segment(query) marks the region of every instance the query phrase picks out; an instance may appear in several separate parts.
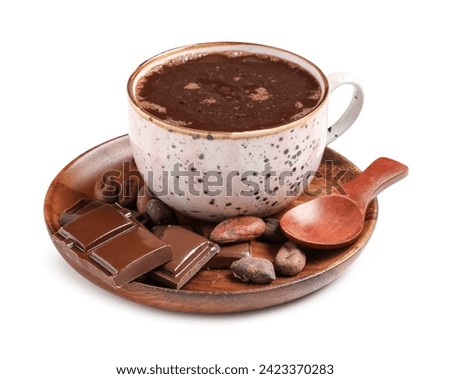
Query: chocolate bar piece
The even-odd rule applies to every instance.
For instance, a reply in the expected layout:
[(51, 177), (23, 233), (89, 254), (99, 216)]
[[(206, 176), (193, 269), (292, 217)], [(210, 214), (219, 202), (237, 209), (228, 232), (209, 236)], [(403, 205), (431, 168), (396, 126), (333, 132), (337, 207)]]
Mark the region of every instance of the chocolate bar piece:
[(210, 269), (229, 269), (232, 263), (235, 261), (245, 257), (249, 257), (252, 255), (250, 242), (242, 242), (244, 243), (239, 243), (220, 246), (220, 251), (203, 267)]
[(174, 255), (174, 259), (150, 273), (151, 277), (169, 287), (179, 289), (191, 279), (219, 250), (219, 246), (198, 234), (179, 226), (174, 226), (170, 225), (166, 226), (157, 226), (152, 229), (156, 236), (172, 247)]
[(134, 225), (130, 217), (131, 215), (127, 209), (123, 208), (119, 209), (110, 205), (105, 204), (79, 217), (75, 220), (67, 224), (59, 230), (59, 234), (66, 239), (71, 239), (82, 252), (87, 252), (95, 246), (100, 244), (128, 229), (131, 229)]
[[(60, 225), (63, 226), (70, 222), (74, 221), (81, 216), (99, 207), (105, 203), (101, 201), (97, 200), (92, 201), (87, 199), (80, 199), (80, 200), (67, 209), (62, 212), (60, 218)], [(130, 209), (131, 214), (134, 219), (143, 224), (149, 221), (149, 217), (147, 212), (140, 212), (134, 209)]]
[(92, 201), (85, 199), (80, 199), (80, 200), (67, 209), (62, 212), (60, 218), (60, 225), (63, 226), (68, 223), (75, 220), (82, 215), (104, 204), (103, 202), (99, 201)]
[(86, 213), (80, 215), (74, 220), (61, 227), (54, 235), (61, 241), (79, 258), (80, 264), (85, 265), (88, 270), (100, 279), (114, 286), (121, 286), (154, 269), (170, 261), (174, 256), (171, 247), (159, 239), (131, 216), (131, 212), (117, 204), (104, 204)]

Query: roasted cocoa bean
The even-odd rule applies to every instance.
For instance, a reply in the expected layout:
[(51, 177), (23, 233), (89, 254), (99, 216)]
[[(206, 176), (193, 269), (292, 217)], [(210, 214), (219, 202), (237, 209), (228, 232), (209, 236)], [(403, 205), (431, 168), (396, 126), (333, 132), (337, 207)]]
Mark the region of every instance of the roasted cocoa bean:
[(279, 224), (279, 220), (272, 218), (266, 218), (265, 220), (264, 218), (265, 225), (265, 229), (261, 236), (259, 238), (266, 241), (270, 242), (274, 242), (278, 243), (287, 241), (286, 237), (283, 233), (281, 229)]
[(120, 184), (115, 177), (111, 176), (103, 177), (103, 176), (95, 183), (94, 190), (94, 199), (100, 201), (108, 203), (114, 203), (117, 201), (120, 190)]
[(210, 240), (219, 244), (243, 242), (249, 241), (258, 237), (265, 231), (265, 223), (261, 218), (250, 216), (241, 216), (224, 220), (217, 225), (212, 231), (210, 235)]
[(275, 267), (276, 271), (282, 275), (287, 276), (294, 276), (298, 274), (304, 267), (306, 263), (306, 258), (305, 254), (301, 251), (295, 243), (289, 241), (282, 245), (275, 258)]
[(172, 209), (168, 207), (168, 206), (158, 199), (154, 198), (148, 201), (147, 206), (147, 212), (152, 222), (156, 225), (161, 225), (176, 224), (177, 222), (176, 216)]
[(271, 282), (276, 279), (275, 272), (273, 264), (268, 260), (264, 258), (252, 257), (244, 257), (232, 263), (230, 267), (232, 271), (234, 276), (244, 282), (250, 282), (262, 284), (266, 284)]
[(208, 239), (210, 239), (210, 236), (212, 231), (216, 226), (216, 224), (209, 223), (207, 224), (197, 224), (197, 223), (193, 225), (193, 230), (197, 233)]
[(147, 204), (149, 200), (153, 198), (153, 196), (150, 192), (149, 188), (145, 185), (144, 185), (140, 187), (136, 203), (136, 208), (139, 214), (143, 214), (143, 213), (147, 212)]
[(138, 196), (139, 188), (139, 182), (137, 178), (133, 176), (131, 176), (123, 182), (122, 189), (120, 193), (117, 202), (123, 207), (136, 209), (136, 201)]

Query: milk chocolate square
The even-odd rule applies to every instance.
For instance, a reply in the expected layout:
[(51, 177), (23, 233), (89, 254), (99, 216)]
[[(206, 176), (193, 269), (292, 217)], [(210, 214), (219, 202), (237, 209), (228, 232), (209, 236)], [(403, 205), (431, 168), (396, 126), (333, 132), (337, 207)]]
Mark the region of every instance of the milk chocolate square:
[(58, 233), (61, 234), (64, 238), (73, 240), (76, 246), (85, 252), (89, 250), (93, 247), (124, 231), (133, 227), (134, 223), (127, 215), (127, 213), (122, 213), (121, 210), (127, 211), (123, 208), (119, 209), (111, 204), (104, 204), (70, 222), (61, 228)]
[(60, 225), (63, 226), (68, 223), (73, 221), (82, 215), (104, 204), (103, 202), (97, 200), (93, 201), (86, 199), (81, 199), (68, 208), (63, 211), (60, 216)]
[(219, 246), (198, 234), (179, 226), (167, 225), (169, 226), (157, 226), (152, 229), (156, 236), (171, 246), (175, 257), (172, 260), (150, 273), (151, 277), (169, 287), (179, 289), (191, 279), (219, 250)]
[(135, 227), (130, 230), (117, 236), (107, 243), (103, 244), (98, 247), (93, 249), (89, 257), (109, 271), (114, 277), (114, 281), (117, 286), (121, 286), (154, 269), (170, 261), (173, 257), (172, 249), (146, 229), (142, 227)]

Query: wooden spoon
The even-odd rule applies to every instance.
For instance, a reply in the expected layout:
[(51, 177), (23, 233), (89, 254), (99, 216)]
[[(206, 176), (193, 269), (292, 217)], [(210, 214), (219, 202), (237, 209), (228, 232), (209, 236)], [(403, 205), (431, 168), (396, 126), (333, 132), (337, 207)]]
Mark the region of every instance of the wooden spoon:
[(407, 176), (408, 172), (408, 167), (398, 162), (388, 158), (378, 158), (363, 172), (350, 182), (342, 187), (348, 195), (341, 195), (336, 192), (330, 195), (318, 197), (306, 203), (296, 206), (284, 214), (280, 220), (280, 226), (285, 235), (291, 240), (299, 244), (309, 247), (321, 249), (329, 249), (342, 247), (352, 244), (358, 237), (363, 229), (365, 216), (368, 204), (383, 190)]

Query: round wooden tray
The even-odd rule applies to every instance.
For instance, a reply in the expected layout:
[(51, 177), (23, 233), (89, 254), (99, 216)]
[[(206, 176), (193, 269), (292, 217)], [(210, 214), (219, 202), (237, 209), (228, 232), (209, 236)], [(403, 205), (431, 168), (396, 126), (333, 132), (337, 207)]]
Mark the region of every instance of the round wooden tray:
[[(107, 170), (123, 170), (124, 162), (135, 168), (127, 134), (104, 143), (86, 152), (71, 162), (58, 174), (49, 187), (44, 204), (44, 215), (49, 234), (62, 256), (75, 270), (94, 283), (118, 295), (138, 303), (180, 312), (203, 313), (229, 313), (260, 309), (292, 301), (311, 293), (330, 283), (342, 274), (356, 259), (366, 245), (375, 227), (378, 213), (378, 205), (376, 200), (369, 206), (363, 231), (359, 239), (349, 247), (327, 251), (305, 250), (307, 257), (307, 265), (297, 276), (287, 278), (279, 277), (269, 285), (243, 283), (234, 278), (230, 270), (202, 270), (180, 290), (166, 288), (154, 283), (143, 283), (136, 281), (120, 287), (111, 287), (93, 276), (77, 262), (64, 246), (58, 243), (53, 235), (60, 227), (59, 220), (61, 212), (82, 198), (92, 198), (95, 181)], [(360, 172), (350, 161), (327, 147), (318, 174), (311, 183), (308, 194), (303, 194), (292, 206), (311, 199), (314, 194), (330, 191), (334, 177), (339, 179), (340, 184), (347, 182)], [(252, 243), (253, 255), (267, 258), (273, 261), (280, 245), (254, 241)]]

